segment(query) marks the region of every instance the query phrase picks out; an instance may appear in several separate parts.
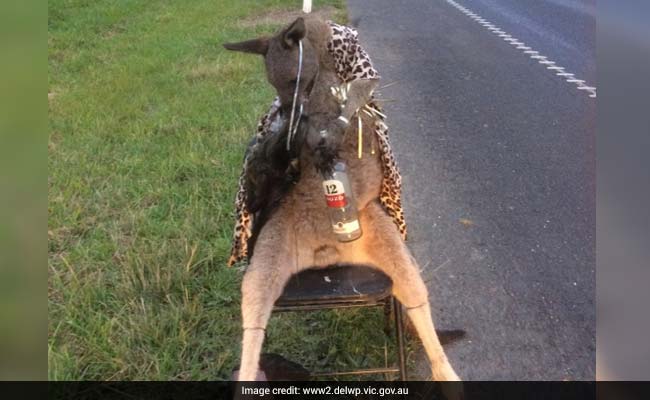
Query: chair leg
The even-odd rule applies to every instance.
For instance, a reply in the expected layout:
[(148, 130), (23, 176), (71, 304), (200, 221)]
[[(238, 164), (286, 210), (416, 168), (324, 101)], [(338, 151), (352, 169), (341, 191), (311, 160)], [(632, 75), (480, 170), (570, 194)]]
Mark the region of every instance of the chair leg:
[(393, 297), (393, 307), (395, 316), (396, 332), (396, 337), (398, 349), (398, 358), (400, 374), (400, 381), (407, 381), (406, 361), (405, 356), (404, 333), (404, 329), (402, 311), (401, 305), (395, 297)]
[(393, 312), (393, 307), (394, 303), (393, 301), (394, 297), (390, 296), (385, 302), (383, 307), (384, 311), (384, 332), (386, 336), (392, 336), (391, 321), (391, 315)]

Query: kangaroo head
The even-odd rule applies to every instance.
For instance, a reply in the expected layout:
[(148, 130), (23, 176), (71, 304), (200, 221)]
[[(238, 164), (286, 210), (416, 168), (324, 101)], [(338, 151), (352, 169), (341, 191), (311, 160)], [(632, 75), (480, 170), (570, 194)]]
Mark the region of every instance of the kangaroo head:
[(303, 18), (297, 18), (295, 21), (274, 36), (258, 38), (236, 43), (227, 43), (223, 46), (229, 50), (238, 51), (261, 55), (264, 57), (268, 81), (274, 86), (280, 99), (283, 111), (289, 110), (292, 103), (298, 73), (299, 59), (299, 42), (302, 42), (303, 51), (298, 100), (301, 103), (306, 101), (319, 71), (319, 53), (317, 49), (307, 37), (308, 28)]
[[(342, 136), (340, 132), (331, 134), (328, 138), (324, 139), (321, 132), (328, 129), (331, 123), (340, 113), (340, 104), (332, 94), (332, 87), (338, 86), (340, 82), (335, 70), (333, 57), (327, 48), (328, 41), (331, 37), (329, 25), (316, 17), (298, 18), (274, 36), (254, 39), (241, 42), (223, 44), (226, 49), (262, 55), (264, 58), (268, 80), (276, 90), (281, 104), (281, 116), (288, 120), (291, 111), (299, 66), (300, 51), (299, 47), (302, 42), (302, 63), (297, 102), (305, 107), (297, 134), (292, 140), (292, 149), (301, 151), (306, 142), (310, 154), (317, 150), (318, 165), (323, 165), (322, 169), (330, 166), (334, 157), (338, 152)], [(291, 157), (296, 157), (297, 153), (292, 153)], [(284, 124), (284, 130), (288, 124)], [(286, 134), (287, 130), (281, 131)]]

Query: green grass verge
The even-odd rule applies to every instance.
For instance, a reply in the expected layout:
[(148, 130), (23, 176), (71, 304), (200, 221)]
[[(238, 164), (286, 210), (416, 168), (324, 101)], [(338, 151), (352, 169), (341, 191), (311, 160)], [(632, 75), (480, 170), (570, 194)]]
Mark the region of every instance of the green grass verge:
[[(49, 212), (48, 225), (49, 253), (49, 378), (55, 380), (102, 380), (227, 379), (238, 360), (240, 348), (240, 294), (241, 270), (225, 267), (233, 221), (233, 201), (244, 150), (259, 118), (274, 96), (266, 81), (261, 60), (250, 55), (227, 53), (220, 44), (271, 32), (279, 27), (267, 21), (256, 25), (255, 18), (274, 10), (300, 7), (300, 1), (138, 0), (49, 0), (49, 12)], [(277, 352), (308, 366), (346, 368), (383, 365), (386, 349), (392, 362), (393, 346), (382, 334), (382, 311), (361, 310), (277, 315), (272, 318), (265, 352)], [(342, 0), (318, 1), (317, 5), (334, 6), (334, 18), (342, 23), (346, 17)]]

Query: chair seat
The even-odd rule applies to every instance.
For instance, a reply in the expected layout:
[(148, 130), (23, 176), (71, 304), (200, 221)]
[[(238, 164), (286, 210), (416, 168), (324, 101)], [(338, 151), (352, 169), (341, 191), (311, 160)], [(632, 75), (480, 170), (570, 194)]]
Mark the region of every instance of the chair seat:
[(301, 272), (293, 276), (287, 284), (282, 295), (276, 302), (275, 311), (285, 311), (296, 309), (353, 307), (358, 306), (373, 305), (386, 300), (391, 295), (392, 287), (392, 282), (389, 277), (380, 271), (366, 266), (348, 265), (337, 265), (324, 268), (310, 269)]

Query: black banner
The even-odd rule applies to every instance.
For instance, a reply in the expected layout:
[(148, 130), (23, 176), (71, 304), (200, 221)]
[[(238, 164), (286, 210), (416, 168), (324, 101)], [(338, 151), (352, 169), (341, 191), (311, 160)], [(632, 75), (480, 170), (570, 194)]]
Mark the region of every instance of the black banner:
[(411, 399), (444, 400), (448, 399), (481, 400), (495, 399), (502, 400), (512, 399), (523, 400), (553, 400), (596, 399), (597, 391), (600, 398), (625, 399), (648, 398), (649, 386), (644, 383), (546, 382), (420, 382), (378, 381), (359, 382), (327, 381), (301, 382), (141, 382), (2, 382), (0, 386), (3, 399), (19, 398), (23, 399), (32, 398), (45, 399), (129, 399), (165, 400), (180, 399), (212, 400), (223, 399), (357, 399)]

